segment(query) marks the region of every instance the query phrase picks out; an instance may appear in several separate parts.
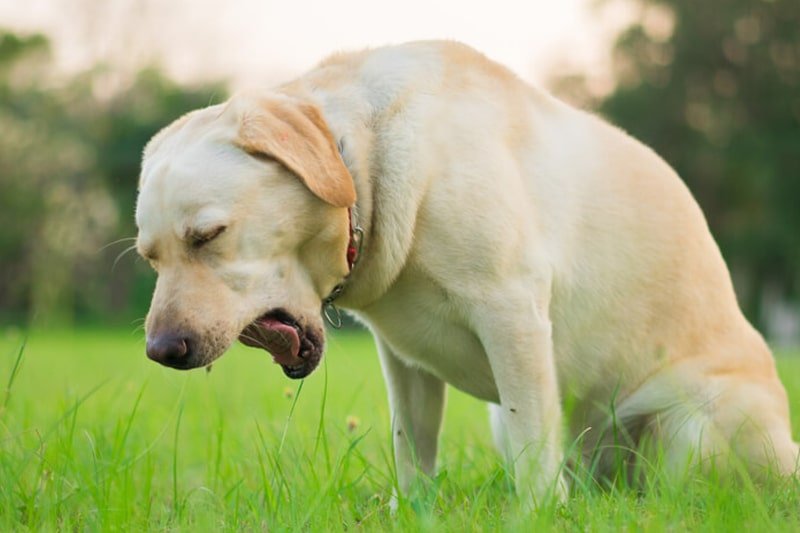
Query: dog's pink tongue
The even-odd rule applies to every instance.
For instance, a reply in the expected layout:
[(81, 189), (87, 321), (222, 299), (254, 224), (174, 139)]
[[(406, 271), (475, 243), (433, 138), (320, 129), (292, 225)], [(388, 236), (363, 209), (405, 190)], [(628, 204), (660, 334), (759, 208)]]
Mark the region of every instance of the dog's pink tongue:
[(259, 323), (263, 329), (260, 336), (263, 343), (263, 347), (271, 353), (276, 362), (283, 365), (298, 365), (302, 360), (298, 357), (300, 346), (300, 340), (296, 329), (292, 326), (284, 323), (274, 318), (262, 318)]

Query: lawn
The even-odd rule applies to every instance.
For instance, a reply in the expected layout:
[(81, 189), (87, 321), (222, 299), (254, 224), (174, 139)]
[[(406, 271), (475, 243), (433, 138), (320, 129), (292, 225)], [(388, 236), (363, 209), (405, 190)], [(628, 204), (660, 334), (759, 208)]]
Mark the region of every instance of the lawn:
[[(141, 331), (36, 331), (28, 337), (18, 369), (14, 367), (24, 336), (19, 331), (0, 331), (0, 530), (177, 530), (181, 531), (256, 530), (336, 531), (357, 528), (368, 530), (646, 530), (800, 530), (800, 486), (797, 482), (757, 488), (746, 483), (731, 485), (697, 479), (679, 487), (662, 486), (644, 493), (624, 486), (604, 487), (585, 479), (575, 484), (569, 502), (526, 513), (517, 507), (502, 464), (492, 448), (485, 405), (451, 389), (440, 449), (440, 472), (429, 491), (402, 501), (395, 515), (388, 506), (394, 484), (389, 415), (380, 368), (371, 339), (365, 333), (339, 333), (331, 339), (321, 368), (303, 382), (289, 381), (263, 352), (238, 346), (213, 365), (213, 369), (182, 372), (163, 368), (145, 359)], [(779, 354), (779, 366), (793, 404), (793, 426), (800, 429), (800, 354)]]

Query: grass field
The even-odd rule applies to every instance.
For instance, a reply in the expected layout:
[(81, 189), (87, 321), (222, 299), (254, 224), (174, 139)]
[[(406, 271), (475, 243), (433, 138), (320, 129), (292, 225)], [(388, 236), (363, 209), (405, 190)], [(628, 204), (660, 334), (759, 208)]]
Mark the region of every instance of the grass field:
[[(304, 382), (289, 381), (262, 351), (237, 347), (216, 363), (211, 371), (180, 372), (160, 367), (144, 358), (142, 332), (100, 331), (35, 332), (29, 336), (19, 366), (13, 370), (24, 337), (17, 331), (0, 332), (0, 389), (0, 411), (0, 531), (23, 530), (171, 531), (266, 530), (338, 531), (352, 529), (458, 531), (487, 530), (611, 530), (800, 531), (800, 485), (795, 481), (767, 487), (721, 484), (698, 479), (679, 486), (665, 485), (643, 492), (622, 486), (604, 487), (585, 479), (573, 484), (573, 494), (565, 505), (549, 505), (532, 514), (518, 509), (504, 469), (492, 446), (484, 404), (451, 390), (440, 449), (440, 472), (427, 492), (401, 501), (397, 514), (391, 514), (388, 503), (394, 485), (389, 414), (379, 365), (370, 337), (360, 333), (342, 333), (332, 338), (323, 365)], [(800, 427), (800, 355), (781, 354), (778, 364), (792, 400), (795, 431)]]

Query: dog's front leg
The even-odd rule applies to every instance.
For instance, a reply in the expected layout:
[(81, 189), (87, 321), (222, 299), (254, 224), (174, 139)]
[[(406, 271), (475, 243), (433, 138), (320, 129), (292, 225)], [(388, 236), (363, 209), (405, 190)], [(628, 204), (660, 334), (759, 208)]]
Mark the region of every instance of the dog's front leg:
[(487, 353), (499, 395), (500, 406), (497, 410), (504, 433), (500, 439), (509, 448), (505, 451), (513, 463), (517, 495), (525, 505), (539, 506), (551, 495), (562, 500), (566, 495), (566, 487), (562, 474), (561, 411), (552, 342), (551, 324), (546, 315), (547, 303), (521, 299), (518, 289), (515, 293), (496, 300), (496, 304), (483, 302), (476, 325), (476, 329)]
[(398, 358), (386, 343), (378, 338), (378, 345), (384, 377), (388, 391), (392, 422), (393, 443), (399, 489), (403, 494), (407, 494), (417, 480), (420, 471), (428, 477), (434, 476), (439, 431), (441, 426), (445, 397), (445, 389), (444, 382), (421, 369), (410, 367)]

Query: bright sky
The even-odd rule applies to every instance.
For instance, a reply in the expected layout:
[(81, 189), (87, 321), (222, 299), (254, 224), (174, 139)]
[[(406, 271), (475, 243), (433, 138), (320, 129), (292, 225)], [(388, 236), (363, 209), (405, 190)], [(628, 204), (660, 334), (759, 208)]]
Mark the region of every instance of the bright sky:
[(580, 70), (597, 73), (607, 69), (611, 37), (627, 18), (628, 11), (622, 4), (599, 13), (590, 9), (591, 0), (392, 0), (335, 0), (0, 0), (0, 25), (24, 31), (43, 31), (53, 38), (58, 65), (68, 71), (80, 69), (100, 59), (120, 69), (132, 69), (157, 58), (173, 76), (183, 81), (220, 77), (230, 78), (237, 87), (276, 83), (305, 70), (333, 51), (359, 48), (418, 39), (446, 38), (464, 41), (511, 68), (527, 80), (542, 82), (551, 71)]

